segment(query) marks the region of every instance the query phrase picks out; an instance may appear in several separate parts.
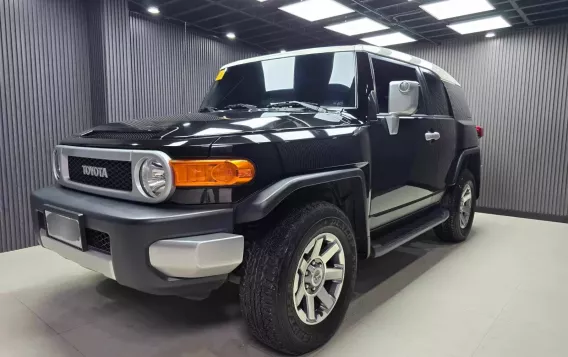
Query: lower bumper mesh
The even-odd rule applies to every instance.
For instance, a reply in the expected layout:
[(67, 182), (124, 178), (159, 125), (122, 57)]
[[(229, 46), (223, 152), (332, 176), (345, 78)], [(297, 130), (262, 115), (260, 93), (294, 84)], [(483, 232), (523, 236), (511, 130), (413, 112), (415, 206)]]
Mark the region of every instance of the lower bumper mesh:
[(87, 228), (86, 231), (86, 240), (88, 248), (102, 253), (110, 255), (111, 253), (110, 238), (109, 234), (100, 231)]

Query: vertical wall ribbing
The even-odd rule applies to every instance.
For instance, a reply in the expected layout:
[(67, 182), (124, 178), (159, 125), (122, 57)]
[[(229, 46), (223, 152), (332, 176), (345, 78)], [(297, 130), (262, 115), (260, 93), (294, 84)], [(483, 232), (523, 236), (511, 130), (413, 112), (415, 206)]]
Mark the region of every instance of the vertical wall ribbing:
[(163, 115), (184, 113), (196, 110), (212, 82), (217, 71), (223, 64), (259, 54), (255, 52), (238, 46), (229, 45), (212, 39), (199, 36), (189, 31), (182, 25), (153, 21), (139, 15), (132, 14), (130, 18), (132, 54), (133, 92), (133, 104), (135, 117), (150, 117)]
[(72, 0), (0, 0), (0, 224), (0, 251), (12, 250), (36, 244), (32, 232), (29, 205), (29, 195), (31, 191), (52, 183), (50, 156), (53, 146), (63, 137), (88, 128), (91, 124), (89, 72), (89, 57), (85, 9), (80, 2)]
[(85, 0), (88, 13), (88, 22), (89, 36), (88, 40), (91, 59), (91, 76), (93, 80), (91, 87), (93, 94), (91, 104), (95, 124), (120, 121), (131, 119), (133, 114), (132, 99), (132, 85), (130, 31), (129, 25), (128, 4), (127, 0)]

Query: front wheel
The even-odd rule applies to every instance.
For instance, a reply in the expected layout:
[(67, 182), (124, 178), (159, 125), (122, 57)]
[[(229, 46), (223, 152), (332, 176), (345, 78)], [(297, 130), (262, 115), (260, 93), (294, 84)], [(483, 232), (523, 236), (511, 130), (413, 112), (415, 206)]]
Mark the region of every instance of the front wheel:
[(442, 206), (450, 211), (450, 217), (444, 223), (434, 228), (435, 233), (441, 240), (449, 242), (461, 242), (465, 240), (469, 234), (471, 229), (475, 212), (476, 203), (475, 180), (470, 170), (464, 170), (461, 174), (456, 185), (448, 191), (443, 199)]
[(327, 202), (315, 202), (291, 210), (280, 219), (276, 225), (266, 237), (253, 241), (247, 252), (244, 265), (244, 274), (240, 288), (241, 309), (252, 334), (263, 343), (281, 352), (296, 355), (307, 353), (325, 344), (335, 333), (343, 320), (350, 301), (355, 281), (356, 267), (355, 240), (349, 220), (339, 208)]

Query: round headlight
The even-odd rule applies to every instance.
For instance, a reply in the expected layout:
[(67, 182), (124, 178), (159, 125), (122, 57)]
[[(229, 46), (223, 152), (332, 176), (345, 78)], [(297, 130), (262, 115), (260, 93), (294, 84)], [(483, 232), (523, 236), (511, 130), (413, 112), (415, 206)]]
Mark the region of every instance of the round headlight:
[(52, 170), (56, 181), (59, 181), (61, 174), (61, 159), (59, 150), (56, 146), (52, 152)]
[(166, 190), (168, 182), (168, 173), (161, 162), (155, 159), (146, 159), (141, 166), (140, 171), (140, 181), (143, 189), (146, 194), (151, 197), (157, 198), (164, 194)]

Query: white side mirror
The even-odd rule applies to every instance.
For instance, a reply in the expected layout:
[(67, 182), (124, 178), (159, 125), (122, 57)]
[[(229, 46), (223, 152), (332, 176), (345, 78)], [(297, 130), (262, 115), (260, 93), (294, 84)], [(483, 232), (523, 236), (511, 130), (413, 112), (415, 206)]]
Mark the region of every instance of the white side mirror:
[(387, 124), (390, 135), (395, 135), (398, 133), (399, 121), (399, 116), (407, 116), (415, 114), (418, 108), (419, 100), (420, 86), (418, 82), (412, 81), (392, 81), (389, 85), (389, 114), (387, 117)]

